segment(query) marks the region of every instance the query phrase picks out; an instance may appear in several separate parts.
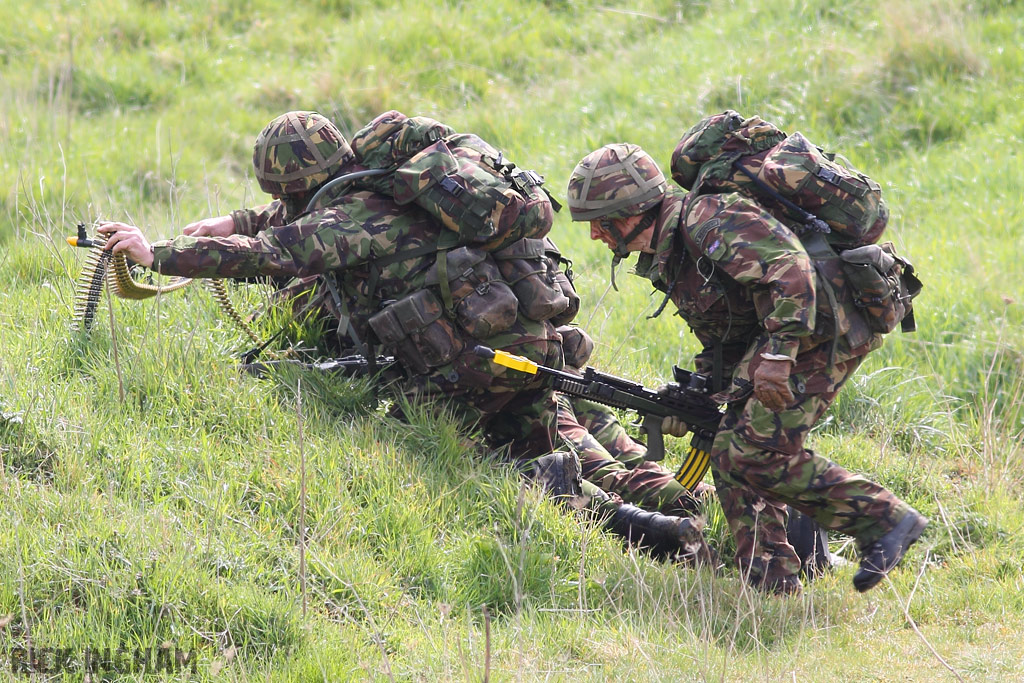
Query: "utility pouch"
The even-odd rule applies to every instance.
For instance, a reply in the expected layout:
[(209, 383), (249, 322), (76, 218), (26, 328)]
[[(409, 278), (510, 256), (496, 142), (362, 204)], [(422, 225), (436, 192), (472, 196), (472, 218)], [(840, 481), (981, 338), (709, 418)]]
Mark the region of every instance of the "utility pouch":
[[(486, 251), (470, 247), (461, 247), (444, 253), (445, 262), (443, 274), (440, 262), (432, 265), (426, 275), (426, 284), (441, 287), (443, 299), (450, 296), (450, 304), (446, 299), (445, 304), (453, 313), (458, 324), (469, 334), (478, 339), (485, 339), (510, 329), (516, 321), (518, 302), (512, 290), (503, 280), (496, 264)], [(446, 293), (440, 281), (442, 275), (446, 278), (448, 290)]]
[[(575, 319), (580, 309), (581, 300), (575, 289), (573, 282), (572, 262), (562, 256), (556, 245), (549, 238), (545, 237), (546, 259), (548, 268), (556, 285), (569, 302), (566, 310), (552, 317), (551, 321), (556, 327), (566, 325)], [(564, 271), (560, 268), (561, 263), (565, 263), (567, 267)]]
[(454, 134), (441, 139), (426, 147), (394, 172), (394, 198), (400, 205), (414, 202), (432, 214), (447, 228), (459, 234), (459, 242), (479, 244), (488, 249), (500, 248), (523, 236), (543, 236), (550, 230), (554, 210), (550, 199), (541, 186), (544, 178), (531, 171), (523, 170), (504, 160), (501, 153), (475, 135)]
[(448, 228), (471, 239), (483, 241), (496, 236), (504, 211), (517, 212), (519, 207), (512, 205), (512, 198), (501, 192), (500, 188), (488, 185), (485, 181), (489, 174), (476, 165), (463, 166), (454, 155), (445, 140), (438, 140), (395, 171), (394, 196), (399, 205), (415, 202), (426, 209)]
[(920, 292), (922, 285), (909, 261), (897, 255), (891, 241), (880, 245), (872, 244), (840, 252), (844, 273), (853, 292), (854, 303), (862, 311), (869, 326), (875, 332), (886, 333), (892, 331), (901, 321), (903, 331), (913, 331), (912, 299)]
[(524, 238), (493, 254), (503, 278), (511, 287), (517, 299), (520, 312), (529, 319), (537, 321), (549, 320), (565, 312), (570, 306), (569, 300), (555, 280), (555, 273), (558, 269), (546, 254), (546, 246), (543, 238)]
[(427, 373), (429, 369), (450, 363), (464, 350), (464, 343), (455, 325), (445, 314), (441, 303), (433, 292), (423, 289), (390, 304), (370, 318), (368, 323), (384, 347), (392, 351), (399, 361), (416, 373)]

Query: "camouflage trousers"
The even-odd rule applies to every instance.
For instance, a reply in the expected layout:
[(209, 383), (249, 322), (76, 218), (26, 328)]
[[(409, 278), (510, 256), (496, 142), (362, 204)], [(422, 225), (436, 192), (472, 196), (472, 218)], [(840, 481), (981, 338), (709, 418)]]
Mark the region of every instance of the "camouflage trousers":
[(583, 479), (605, 491), (616, 495), (626, 502), (642, 508), (670, 515), (688, 516), (693, 514), (697, 507), (696, 499), (689, 491), (675, 480), (672, 472), (656, 462), (645, 461), (646, 448), (628, 435), (612, 411), (606, 407), (586, 400), (557, 395), (558, 413), (558, 435), (580, 459)]
[[(887, 489), (803, 447), (806, 435), (826, 410), (863, 357), (837, 362), (830, 370), (816, 370), (792, 375), (791, 387), (796, 387), (796, 404), (778, 413), (771, 412), (754, 397), (729, 404), (711, 454), (712, 470), (718, 495), (737, 545), (736, 558), (741, 571), (751, 584), (772, 583), (799, 573), (801, 561), (787, 539), (785, 505), (789, 505), (814, 519), (823, 527), (853, 536), (862, 548), (879, 538), (900, 521), (910, 508)], [(828, 387), (820, 393), (805, 392), (807, 387)]]
[[(452, 381), (444, 372), (415, 378), (405, 386), (404, 396), (437, 415), (448, 414), (466, 429), (482, 429), (487, 444), (492, 447), (509, 447), (508, 455), (524, 474), (531, 477), (533, 460), (558, 450), (559, 442), (566, 442), (565, 431), (571, 431), (582, 447), (569, 446), (580, 462), (583, 478), (580, 483), (582, 495), (571, 507), (599, 518), (611, 518), (624, 501), (665, 514), (688, 516), (696, 504), (689, 492), (672, 478), (672, 473), (656, 464), (644, 462), (645, 448), (630, 438), (611, 412), (596, 403), (584, 408), (584, 414), (597, 433), (609, 439), (608, 444), (635, 468), (631, 470), (615, 459), (576, 419), (566, 397), (555, 395), (550, 388), (539, 386), (535, 376), (519, 374), (495, 377), (486, 391)], [(527, 349), (516, 349), (512, 344), (499, 347), (550, 366), (561, 367), (561, 356), (542, 359), (538, 355), (539, 346), (534, 343)]]
[[(555, 451), (557, 414), (553, 391), (538, 376), (507, 369), (477, 355), (468, 346), (453, 362), (424, 375), (416, 375), (401, 384), (400, 391), (406, 399), (434, 413), (451, 415), (462, 427), (481, 429), (490, 447), (507, 446), (513, 460), (531, 460)], [(561, 341), (551, 324), (531, 321), (521, 317), (511, 330), (483, 341), (486, 345), (526, 357), (538, 363), (560, 369), (562, 365)]]

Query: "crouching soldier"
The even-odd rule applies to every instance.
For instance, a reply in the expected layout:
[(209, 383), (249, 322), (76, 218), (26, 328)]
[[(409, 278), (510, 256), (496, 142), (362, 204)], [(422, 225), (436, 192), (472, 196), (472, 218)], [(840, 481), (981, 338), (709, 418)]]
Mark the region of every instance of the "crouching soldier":
[[(503, 370), (473, 352), (478, 343), (502, 349), (552, 367), (562, 367), (561, 339), (550, 321), (515, 314), (515, 301), (499, 329), (480, 324), (494, 319), (456, 320), (446, 300), (453, 295), (442, 267), (454, 251), (452, 228), (416, 203), (398, 203), (394, 197), (376, 189), (354, 188), (338, 180), (363, 170), (347, 140), (330, 121), (315, 112), (288, 112), (270, 122), (257, 138), (252, 155), (259, 186), (275, 200), (262, 207), (241, 210), (192, 224), (185, 235), (151, 244), (136, 226), (115, 222), (102, 223), (98, 231), (110, 237), (106, 246), (161, 274), (199, 278), (251, 277), (302, 278), (322, 276), (340, 313), (340, 326), (367, 352), (375, 341), (398, 358), (407, 375), (396, 388), (412, 401), (452, 416), (467, 427), (480, 427), (491, 445), (506, 447), (512, 458), (525, 464), (533, 461), (543, 484), (559, 496), (589, 495), (589, 499), (606, 503), (602, 509), (613, 529), (628, 536), (690, 552), (688, 548), (704, 549), (702, 536), (689, 519), (670, 518), (621, 505), (588, 484), (575, 486), (576, 458), (555, 452), (557, 410), (553, 394), (538, 378)], [(432, 121), (431, 127), (443, 132), (447, 127)]]
[[(807, 250), (793, 229), (749, 197), (737, 192), (687, 192), (669, 187), (655, 161), (636, 145), (620, 143), (603, 146), (580, 160), (568, 184), (568, 201), (574, 221), (589, 222), (591, 238), (606, 243), (618, 260), (639, 252), (636, 272), (669, 298), (705, 349), (697, 357), (697, 371), (715, 377), (726, 409), (710, 458), (716, 489), (737, 546), (736, 561), (745, 580), (766, 593), (799, 593), (801, 561), (786, 536), (786, 504), (826, 527), (855, 537), (862, 557), (853, 582), (859, 592), (875, 586), (901, 559), (926, 526), (925, 518), (882, 486), (850, 471), (804, 447), (804, 440), (868, 352), (880, 346), (880, 335), (837, 337), (829, 325), (815, 325), (816, 310), (826, 299)], [(836, 302), (851, 316), (859, 316), (851, 299)]]

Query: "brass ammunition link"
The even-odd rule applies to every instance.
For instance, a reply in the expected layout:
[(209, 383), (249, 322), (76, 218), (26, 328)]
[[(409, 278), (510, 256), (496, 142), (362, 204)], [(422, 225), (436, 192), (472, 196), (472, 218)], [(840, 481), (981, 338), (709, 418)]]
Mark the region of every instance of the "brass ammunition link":
[[(162, 286), (137, 281), (133, 278), (127, 258), (122, 254), (114, 254), (105, 248), (106, 241), (89, 240), (85, 264), (76, 283), (76, 290), (74, 314), (71, 326), (72, 331), (86, 331), (91, 329), (105, 282), (111, 292), (120, 298), (135, 300), (140, 300), (176, 291), (192, 283), (193, 279), (177, 276)], [(261, 344), (260, 338), (244, 320), (232, 304), (223, 281), (211, 279), (207, 283), (220, 309), (256, 344)], [(71, 238), (68, 243), (74, 244)]]

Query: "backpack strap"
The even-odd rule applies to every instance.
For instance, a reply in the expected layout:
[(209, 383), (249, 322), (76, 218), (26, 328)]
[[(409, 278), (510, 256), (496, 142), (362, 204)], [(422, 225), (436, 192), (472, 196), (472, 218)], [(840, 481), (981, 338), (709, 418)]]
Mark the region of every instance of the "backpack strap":
[(732, 161), (732, 167), (738, 170), (748, 177), (757, 187), (761, 191), (771, 197), (789, 211), (794, 219), (799, 220), (809, 231), (827, 235), (832, 229), (823, 221), (814, 215), (783, 196), (768, 185), (749, 170), (741, 162), (743, 157), (738, 157)]
[(365, 343), (357, 333), (351, 319), (350, 313), (347, 305), (341, 297), (337, 285), (337, 277), (324, 276), (322, 278), (340, 314), (337, 333), (340, 338), (343, 333), (348, 334), (367, 360), (370, 373), (375, 371), (375, 355), (372, 343), (368, 338)]
[[(382, 270), (386, 266), (439, 251), (439, 245), (425, 244), (411, 249), (377, 257), (371, 257), (369, 264), (369, 272), (367, 280), (367, 293), (361, 303), (368, 308), (372, 308), (375, 300)], [(340, 295), (337, 284), (338, 272), (321, 275), (342, 317), (339, 321), (338, 331), (341, 335), (343, 330), (350, 335), (367, 359), (371, 374), (375, 369), (376, 353), (375, 355), (372, 331), (365, 341), (361, 340), (352, 323), (350, 311)]]

